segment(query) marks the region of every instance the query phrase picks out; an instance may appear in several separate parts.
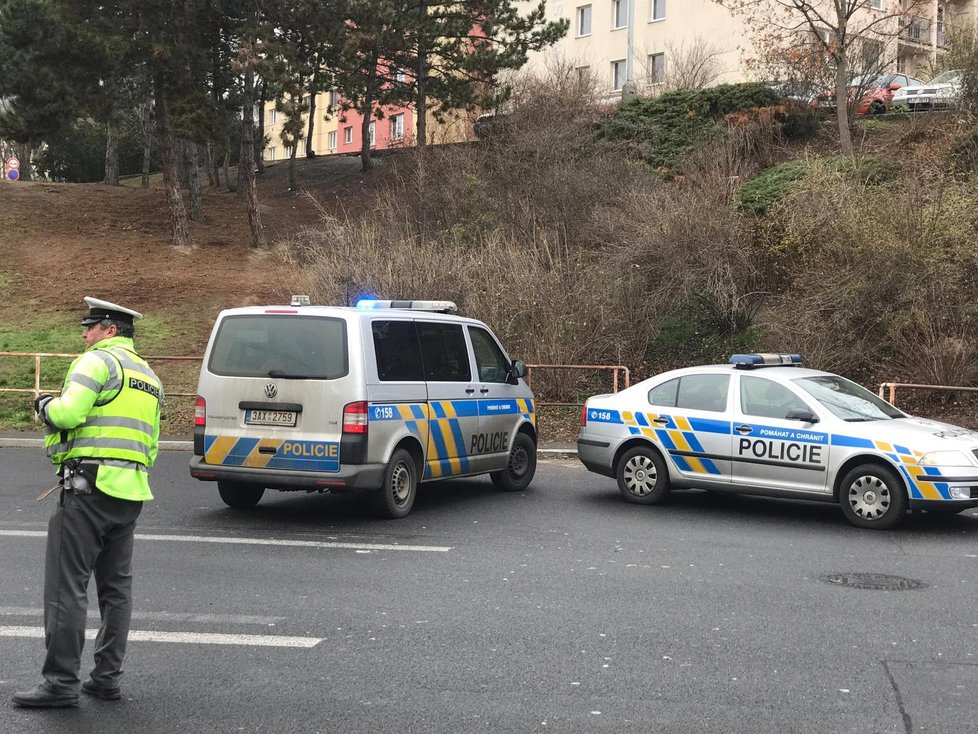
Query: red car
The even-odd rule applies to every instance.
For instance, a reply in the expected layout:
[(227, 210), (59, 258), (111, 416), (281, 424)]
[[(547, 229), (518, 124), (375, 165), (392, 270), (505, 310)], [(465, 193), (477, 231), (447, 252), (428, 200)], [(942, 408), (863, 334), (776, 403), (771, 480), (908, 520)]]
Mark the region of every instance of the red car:
[[(854, 78), (849, 90), (850, 96), (861, 95), (855, 111), (855, 115), (882, 114), (888, 111), (895, 91), (906, 86), (922, 85), (920, 80), (903, 74), (895, 73), (880, 74)], [(818, 110), (826, 112), (833, 112), (836, 106), (835, 93), (827, 91), (818, 95), (811, 105)]]

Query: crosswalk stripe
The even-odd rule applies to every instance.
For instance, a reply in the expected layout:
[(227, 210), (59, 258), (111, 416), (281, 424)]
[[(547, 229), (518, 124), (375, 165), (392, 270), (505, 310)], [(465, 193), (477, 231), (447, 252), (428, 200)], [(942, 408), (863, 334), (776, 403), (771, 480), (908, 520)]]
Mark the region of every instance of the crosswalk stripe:
[[(344, 549), (362, 551), (402, 551), (425, 552), (448, 552), (453, 547), (443, 546), (410, 545), (371, 543), (355, 543), (331, 541), (314, 541), (260, 538), (205, 536), (136, 533), (135, 538), (139, 540), (154, 541), (188, 542), (269, 546), (302, 547), (328, 549)], [(25, 537), (46, 537), (47, 531), (21, 530), (0, 530), (0, 536)]]
[[(129, 642), (150, 642), (254, 646), (277, 647), (312, 648), (321, 643), (323, 638), (282, 636), (204, 633), (144, 630), (131, 630), (128, 637)], [(44, 627), (12, 626), (0, 626), (0, 637), (35, 638), (44, 638)], [(95, 629), (85, 629), (86, 640), (94, 640), (99, 630)]]

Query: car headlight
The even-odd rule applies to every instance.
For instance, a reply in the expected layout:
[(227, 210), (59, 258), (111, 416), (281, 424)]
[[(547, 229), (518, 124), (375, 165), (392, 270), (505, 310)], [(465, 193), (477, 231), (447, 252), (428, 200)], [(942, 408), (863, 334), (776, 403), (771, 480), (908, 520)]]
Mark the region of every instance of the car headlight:
[(973, 465), (968, 455), (960, 451), (952, 450), (939, 450), (926, 453), (919, 459), (918, 464), (924, 466), (957, 466), (961, 467)]

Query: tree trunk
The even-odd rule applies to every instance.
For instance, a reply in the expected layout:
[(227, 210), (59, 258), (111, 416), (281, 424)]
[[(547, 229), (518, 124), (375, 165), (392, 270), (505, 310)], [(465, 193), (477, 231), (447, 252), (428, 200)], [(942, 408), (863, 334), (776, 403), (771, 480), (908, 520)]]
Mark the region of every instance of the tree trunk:
[(255, 166), (254, 113), (254, 71), (250, 70), (245, 71), (243, 97), (242, 149), (242, 159), (238, 167), (241, 173), (247, 194), (247, 204), (249, 220), (254, 245), (261, 249), (268, 249), (268, 244), (260, 215)]
[(143, 105), (142, 116), (143, 146), (143, 158), (142, 177), (141, 184), (142, 188), (148, 188), (151, 163), (152, 129), (152, 113), (153, 101), (151, 97), (147, 97)]
[(258, 128), (257, 135), (253, 135), (253, 159), (257, 168), (259, 173), (264, 173), (264, 168), (263, 155), (265, 131), (265, 117), (264, 108), (266, 100), (267, 90), (267, 81), (263, 79), (257, 107), (259, 114)]
[(292, 145), (288, 166), (289, 192), (296, 192), (297, 186), (295, 171), (295, 164), (297, 153), (297, 145)]
[(231, 155), (230, 154), (230, 145), (227, 139), (225, 141), (225, 146), (223, 162), (223, 170), (225, 185), (229, 192), (235, 192), (236, 190), (231, 181), (229, 172)]
[(106, 126), (107, 140), (105, 154), (105, 174), (103, 183), (116, 187), (119, 183), (118, 131), (118, 127), (114, 114), (110, 113)]
[(203, 222), (205, 219), (201, 187), (200, 178), (199, 151), (198, 146), (195, 142), (188, 140), (185, 143), (186, 157), (188, 165), (188, 179), (191, 208), (191, 219), (196, 222)]
[(208, 180), (208, 185), (213, 188), (217, 186), (217, 167), (213, 142), (208, 142), (204, 149), (204, 168), (206, 172)]
[(168, 106), (165, 89), (165, 81), (161, 73), (157, 73), (154, 82), (156, 102), (156, 125), (160, 143), (160, 151), (162, 163), (164, 187), (172, 229), (172, 241), (175, 246), (192, 246), (192, 239), (179, 181), (177, 166), (177, 157), (173, 137), (169, 129)]
[(848, 90), (849, 85), (847, 56), (844, 49), (836, 62), (836, 102), (837, 120), (841, 151), (843, 155), (852, 156), (854, 151), (849, 121)]
[(373, 94), (374, 86), (377, 82), (377, 70), (378, 62), (375, 51), (370, 59), (368, 85), (361, 105), (360, 112), (362, 116), (361, 127), (361, 167), (364, 172), (371, 170), (372, 166), (369, 133), (373, 104)]
[(425, 34), (425, 29), (427, 25), (427, 5), (426, 0), (420, 0), (420, 11), (422, 17), (419, 23), (419, 31), (416, 70), (415, 68), (417, 93), (416, 104), (417, 123), (416, 128), (416, 144), (420, 149), (426, 145), (426, 89), (427, 67), (427, 44)]
[(309, 95), (310, 101), (308, 115), (308, 125), (306, 139), (306, 150), (305, 154), (307, 158), (312, 158), (317, 155), (314, 149), (313, 138), (315, 127), (315, 119), (317, 107), (317, 99), (319, 88), (320, 70), (318, 62), (309, 89)]

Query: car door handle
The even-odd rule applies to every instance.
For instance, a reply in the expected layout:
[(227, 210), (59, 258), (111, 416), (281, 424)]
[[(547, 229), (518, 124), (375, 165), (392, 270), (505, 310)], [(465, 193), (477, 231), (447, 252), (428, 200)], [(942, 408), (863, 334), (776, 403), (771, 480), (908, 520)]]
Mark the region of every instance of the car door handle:
[(466, 394), (470, 394), (470, 395), (475, 393), (475, 388), (466, 388), (465, 390)]
[(489, 392), (489, 388), (485, 388), (485, 387), (480, 389), (480, 393), (483, 394), (488, 394)]
[(659, 425), (666, 425), (670, 422), (668, 418), (663, 418), (659, 418), (653, 419), (652, 423), (655, 423)]
[(752, 432), (752, 426), (743, 424), (742, 425), (736, 426), (734, 430), (741, 434), (748, 434)]

